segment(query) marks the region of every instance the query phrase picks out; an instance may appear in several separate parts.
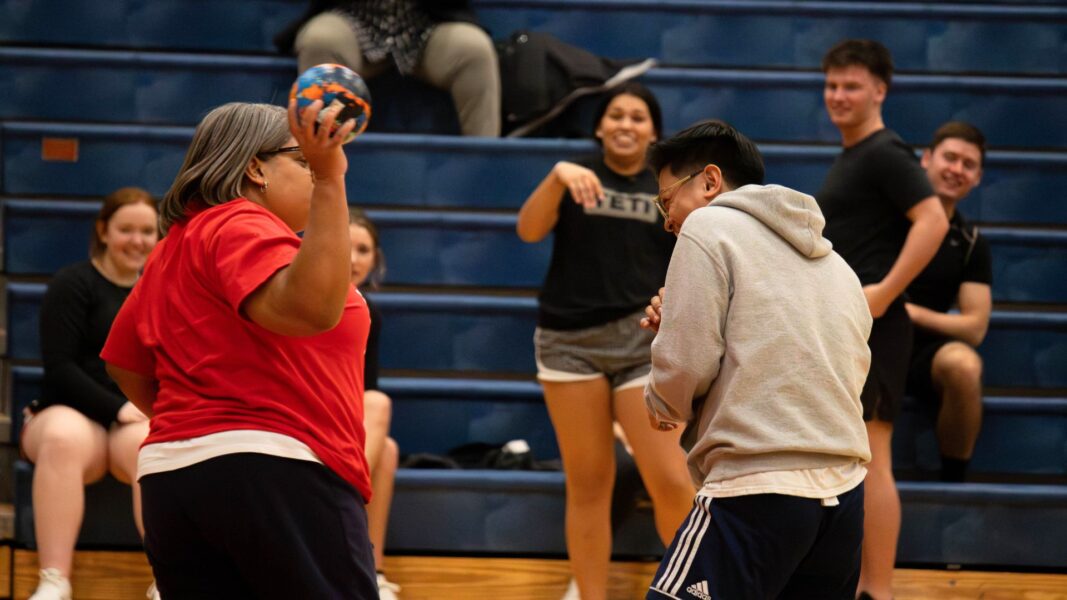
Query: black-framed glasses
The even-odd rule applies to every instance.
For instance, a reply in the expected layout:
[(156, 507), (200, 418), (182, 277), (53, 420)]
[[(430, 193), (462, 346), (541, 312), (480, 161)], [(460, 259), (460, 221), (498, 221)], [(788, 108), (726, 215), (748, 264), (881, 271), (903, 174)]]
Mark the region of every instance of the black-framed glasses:
[(703, 172), (703, 168), (698, 170), (678, 180), (666, 188), (662, 190), (654, 197), (653, 202), (665, 221), (668, 219), (668, 212), (663, 200), (664, 195), (677, 190), (687, 182)]

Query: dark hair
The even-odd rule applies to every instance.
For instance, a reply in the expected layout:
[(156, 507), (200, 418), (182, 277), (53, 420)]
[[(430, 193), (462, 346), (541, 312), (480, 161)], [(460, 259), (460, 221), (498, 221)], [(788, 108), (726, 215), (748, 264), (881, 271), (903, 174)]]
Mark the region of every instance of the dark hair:
[(596, 137), (595, 132), (613, 100), (620, 95), (632, 95), (644, 101), (650, 114), (655, 134), (657, 139), (662, 139), (662, 113), (661, 108), (654, 94), (646, 86), (634, 81), (629, 81), (609, 90), (604, 97), (596, 112), (596, 116), (593, 122), (593, 137), (600, 145), (600, 140)]
[(755, 144), (729, 124), (720, 120), (705, 120), (690, 126), (669, 139), (654, 144), (650, 147), (647, 160), (654, 173), (658, 173), (666, 167), (677, 176), (710, 164), (718, 165), (729, 188), (734, 189), (750, 184), (763, 184), (765, 171), (762, 156)]
[(367, 281), (369, 282), (372, 289), (377, 289), (384, 278), (386, 270), (385, 256), (380, 244), (380, 239), (378, 229), (362, 210), (356, 207), (349, 207), (349, 224), (358, 226), (367, 230), (371, 236), (374, 246), (374, 266), (368, 274)]
[(824, 56), (821, 63), (821, 68), (824, 73), (833, 68), (842, 68), (852, 66), (861, 66), (866, 68), (870, 73), (883, 81), (887, 87), (890, 86), (894, 68), (892, 57), (888, 49), (878, 41), (865, 39), (847, 39), (836, 43)]
[(116, 212), (124, 206), (142, 203), (150, 207), (158, 214), (157, 202), (148, 191), (138, 187), (124, 187), (114, 191), (105, 198), (95, 219), (91, 235), (89, 249), (90, 256), (94, 258), (101, 256), (106, 250), (106, 246), (101, 237), (100, 232), (101, 224), (105, 230), (109, 222)]
[(983, 166), (986, 154), (986, 139), (983, 133), (976, 127), (970, 123), (959, 121), (951, 121), (943, 124), (936, 130), (928, 148), (932, 152), (944, 141), (951, 138), (958, 139), (968, 142), (978, 147), (980, 151), (981, 161)]

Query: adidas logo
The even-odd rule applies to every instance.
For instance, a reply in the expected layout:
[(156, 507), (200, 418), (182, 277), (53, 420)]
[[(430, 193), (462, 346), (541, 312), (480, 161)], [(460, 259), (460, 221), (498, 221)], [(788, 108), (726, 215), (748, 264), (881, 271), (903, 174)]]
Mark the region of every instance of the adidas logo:
[(708, 584), (706, 580), (704, 580), (689, 586), (685, 589), (688, 593), (701, 600), (712, 600), (708, 588)]

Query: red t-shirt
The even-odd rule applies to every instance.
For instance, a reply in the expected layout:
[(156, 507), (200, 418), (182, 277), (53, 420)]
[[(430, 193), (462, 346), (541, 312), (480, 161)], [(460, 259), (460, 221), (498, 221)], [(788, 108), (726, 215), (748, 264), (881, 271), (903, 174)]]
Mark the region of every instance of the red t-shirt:
[(101, 355), (106, 362), (159, 381), (147, 444), (188, 439), (224, 431), (259, 430), (283, 434), (306, 444), (327, 466), (355, 487), (367, 502), (371, 498), (363, 422), (363, 361), (370, 320), (366, 303), (354, 288), (350, 289), (341, 322), (329, 332), (307, 337), (292, 337), (272, 333), (239, 312), (243, 301), (280, 269), (290, 265), (302, 242), (282, 221), (266, 209), (243, 198), (197, 212), (186, 221), (173, 225), (148, 259), (143, 274), (117, 316)]

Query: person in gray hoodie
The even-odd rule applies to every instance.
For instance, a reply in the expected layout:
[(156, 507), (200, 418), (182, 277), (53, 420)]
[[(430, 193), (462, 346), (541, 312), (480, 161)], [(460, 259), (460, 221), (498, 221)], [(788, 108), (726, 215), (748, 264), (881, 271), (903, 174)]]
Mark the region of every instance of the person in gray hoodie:
[(653, 427), (668, 430), (687, 424), (688, 467), (699, 490), (691, 513), (679, 529), (650, 586), (647, 599), (855, 598), (863, 530), (863, 480), (871, 457), (859, 399), (871, 362), (867, 339), (873, 322), (858, 278), (822, 235), (824, 219), (813, 197), (778, 185), (762, 185), (764, 172), (760, 151), (743, 134), (720, 120), (703, 121), (652, 147), (649, 159), (662, 189), (656, 201), (665, 217), (665, 226), (678, 236), (663, 289), (647, 309), (643, 325), (658, 332), (652, 344), (652, 371), (644, 394)]

